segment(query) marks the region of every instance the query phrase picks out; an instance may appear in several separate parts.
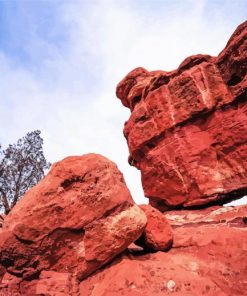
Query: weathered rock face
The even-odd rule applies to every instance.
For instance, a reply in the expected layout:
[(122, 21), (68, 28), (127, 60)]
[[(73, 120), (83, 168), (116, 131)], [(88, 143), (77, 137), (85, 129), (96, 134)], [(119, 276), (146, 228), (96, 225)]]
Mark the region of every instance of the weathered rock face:
[(126, 296), (175, 295), (179, 296), (183, 295), (188, 296), (208, 295), (213, 296), (244, 295), (247, 288), (246, 276), (247, 270), (246, 258), (247, 254), (247, 205), (236, 207), (214, 207), (203, 210), (191, 210), (172, 211), (165, 215), (172, 225), (174, 233), (174, 241), (173, 248), (168, 252), (146, 253), (132, 249), (127, 251), (99, 271), (79, 283), (71, 273), (67, 272), (42, 271), (39, 278), (31, 281), (26, 281), (6, 273), (0, 285), (0, 296), (13, 295), (18, 296), (22, 295), (81, 296), (111, 296), (122, 295)]
[(154, 295), (158, 296), (171, 295), (175, 295), (179, 296), (183, 295), (192, 296), (205, 295), (214, 296), (243, 295), (246, 293), (247, 283), (246, 279), (247, 267), (246, 261), (247, 251), (247, 226), (245, 218), (247, 211), (247, 206), (240, 207), (215, 207), (205, 210), (169, 212), (166, 216), (173, 225), (174, 237), (174, 244), (172, 249), (168, 252), (160, 252), (141, 255), (137, 253), (126, 253), (102, 270), (83, 281), (80, 285), (81, 295), (88, 296), (113, 296), (117, 295), (146, 296)]
[(9, 214), (0, 221), (0, 296), (111, 296), (122, 295), (127, 296), (176, 295), (192, 296), (205, 295), (212, 296), (245, 295), (247, 288), (247, 206), (229, 207), (216, 206), (203, 209), (181, 209), (192, 206), (209, 206), (209, 202), (218, 203), (235, 198), (237, 194), (247, 193), (247, 107), (246, 103), (247, 91), (247, 22), (238, 27), (221, 54), (216, 58), (204, 55), (199, 55), (187, 58), (175, 72), (155, 71), (149, 72), (142, 68), (135, 69), (118, 85), (117, 94), (123, 104), (131, 109), (132, 114), (124, 129), (130, 150), (130, 163), (141, 170), (144, 189), (152, 204), (160, 209), (171, 209), (164, 214), (150, 205), (135, 206), (122, 175), (114, 164), (103, 156), (90, 154), (79, 157), (69, 157), (53, 165), (50, 173), (24, 196)]
[(0, 266), (0, 284), (1, 282), (1, 281), (6, 271), (4, 267), (1, 265)]
[(136, 240), (142, 233), (146, 224), (146, 215), (134, 203), (126, 186), (122, 175), (114, 164), (103, 156), (90, 154), (79, 157), (69, 157), (55, 164), (47, 176), (36, 186), (29, 190), (6, 218), (0, 238), (0, 262), (10, 274), (20, 277), (30, 279), (37, 277), (42, 270), (49, 270), (64, 273), (70, 272), (79, 279), (84, 278), (127, 248), (129, 244)]
[(169, 222), (163, 214), (158, 210), (149, 205), (142, 205), (138, 206), (143, 210), (147, 218), (147, 224), (145, 229), (143, 233), (139, 239), (134, 243), (148, 250), (162, 251), (166, 251), (170, 249), (172, 245), (173, 239), (173, 233)]
[(0, 285), (0, 296), (41, 296), (45, 295), (54, 296), (81, 296), (78, 293), (79, 287), (78, 283), (70, 272), (66, 272), (42, 271), (38, 279), (35, 279), (31, 281), (24, 281), (21, 279), (7, 273), (5, 275)]
[(247, 103), (247, 21), (239, 26), (227, 44), (226, 48), (216, 58), (205, 55), (200, 55), (189, 57), (181, 64), (177, 70), (171, 72), (157, 71), (149, 72), (142, 68), (138, 68), (129, 73), (117, 86), (117, 95), (124, 105), (132, 111), (131, 115), (124, 128), (124, 134), (127, 140), (130, 153), (129, 162), (141, 170), (144, 192), (152, 205), (160, 209), (179, 207), (199, 206), (211, 203), (222, 203), (230, 198), (242, 197), (247, 191)]

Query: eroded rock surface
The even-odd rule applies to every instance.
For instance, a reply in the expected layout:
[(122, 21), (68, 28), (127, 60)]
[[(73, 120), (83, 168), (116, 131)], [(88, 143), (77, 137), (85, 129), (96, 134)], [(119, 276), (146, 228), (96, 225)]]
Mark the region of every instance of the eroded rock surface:
[[(209, 207), (209, 203), (222, 203), (227, 200), (231, 200), (246, 193), (247, 175), (247, 111), (246, 98), (247, 42), (247, 22), (238, 27), (225, 48), (218, 57), (200, 55), (189, 57), (173, 72), (156, 71), (150, 72), (142, 68), (135, 69), (118, 85), (117, 94), (125, 106), (131, 109), (132, 114), (124, 129), (130, 151), (130, 163), (141, 170), (144, 190), (153, 205), (161, 210), (170, 209), (163, 214), (149, 205), (135, 205), (120, 173), (115, 164), (104, 157), (96, 154), (90, 154), (79, 157), (69, 157), (55, 164), (47, 176), (36, 186), (27, 192), (6, 218), (0, 222), (0, 296), (148, 296), (155, 295), (194, 296), (203, 295), (214, 296), (245, 295), (247, 290), (247, 205), (235, 207)], [(182, 209), (191, 206), (195, 208)]]
[(124, 250), (141, 235), (146, 224), (146, 215), (133, 202), (131, 195), (125, 184), (123, 177), (114, 163), (102, 156), (94, 154), (89, 154), (79, 157), (69, 157), (53, 165), (52, 169), (44, 179), (36, 186), (29, 190), (6, 218), (0, 238), (0, 261), (10, 274), (27, 279), (36, 278), (42, 270), (50, 270), (62, 273), (70, 272), (80, 279), (85, 277), (109, 261)]
[(169, 222), (165, 216), (158, 210), (149, 205), (143, 205), (139, 206), (145, 214), (147, 218), (147, 224), (144, 231), (142, 235), (135, 243), (143, 248), (148, 250), (161, 251), (165, 251), (169, 250), (172, 246), (173, 238), (173, 234), (172, 229)]
[(168, 252), (160, 252), (147, 254), (137, 253), (126, 253), (102, 270), (83, 281), (80, 285), (81, 295), (90, 296), (113, 296), (117, 295), (132, 296), (148, 296), (152, 295), (161, 296), (167, 295), (184, 296), (195, 296), (202, 295), (215, 296), (244, 295), (247, 288), (246, 274), (247, 272), (247, 226), (245, 218), (247, 211), (247, 206), (241, 206), (237, 207), (214, 207), (205, 210), (169, 212), (166, 216), (173, 226), (174, 236), (174, 241), (173, 248)]
[(247, 205), (235, 207), (214, 207), (203, 210), (191, 210), (171, 211), (165, 215), (172, 225), (174, 233), (174, 241), (173, 248), (168, 252), (147, 253), (136, 248), (128, 249), (103, 268), (80, 282), (71, 272), (42, 271), (37, 279), (30, 281), (25, 280), (6, 273), (0, 285), (0, 296), (39, 296), (43, 295), (60, 296), (149, 296), (153, 295), (162, 296), (166, 295), (185, 296), (196, 296), (201, 295), (216, 296), (244, 296), (247, 288), (246, 274), (247, 270), (247, 217)]
[(141, 170), (144, 192), (152, 205), (162, 210), (169, 208), (199, 206), (211, 203), (221, 204), (230, 198), (234, 199), (247, 193), (247, 106), (246, 102), (247, 94), (247, 21), (237, 28), (224, 49), (217, 57), (198, 55), (187, 58), (176, 70), (171, 72), (157, 71), (149, 72), (141, 67), (130, 72), (117, 86), (117, 95), (124, 105), (130, 109), (132, 113), (124, 128), (124, 134), (127, 140), (130, 154), (129, 162)]

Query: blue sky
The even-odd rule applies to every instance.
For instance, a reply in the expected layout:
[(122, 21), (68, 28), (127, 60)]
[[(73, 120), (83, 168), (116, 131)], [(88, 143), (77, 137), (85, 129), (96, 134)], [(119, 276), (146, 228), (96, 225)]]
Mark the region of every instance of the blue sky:
[(0, 97), (0, 141), (3, 146), (15, 141), (31, 130), (40, 129), (45, 142), (45, 152), (48, 159), (53, 162), (69, 155), (91, 152), (101, 153), (116, 162), (123, 173), (134, 198), (140, 203), (144, 200), (138, 171), (127, 164), (128, 150), (122, 133), (124, 121), (128, 119), (129, 113), (115, 97), (115, 85), (132, 69), (139, 66), (152, 70), (158, 69), (171, 70), (177, 67), (187, 56), (198, 53), (216, 55), (222, 50), (230, 36), (237, 26), (247, 18), (247, 0), (227, 1), (186, 0), (182, 1), (141, 0), (137, 1), (131, 0), (65, 0), (0, 0), (0, 74), (1, 78)]
[(27, 67), (34, 71), (38, 69), (42, 64), (42, 59), (52, 59), (54, 52), (49, 51), (49, 47), (51, 47), (59, 52), (64, 52), (66, 49), (66, 45), (69, 41), (69, 36), (67, 33), (67, 29), (63, 22), (60, 19), (58, 10), (55, 4), (49, 1), (14, 1), (9, 0), (0, 2), (0, 19), (1, 23), (0, 32), (0, 46), (2, 51), (14, 61), (17, 65)]

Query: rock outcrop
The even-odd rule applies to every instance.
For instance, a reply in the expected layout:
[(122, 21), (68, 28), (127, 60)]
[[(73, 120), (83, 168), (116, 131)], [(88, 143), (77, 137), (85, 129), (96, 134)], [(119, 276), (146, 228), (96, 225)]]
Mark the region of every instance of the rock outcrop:
[(172, 211), (165, 215), (173, 226), (174, 236), (173, 248), (168, 252), (160, 252), (147, 254), (127, 252), (103, 269), (80, 284), (81, 296), (114, 296), (118, 295), (131, 296), (162, 296), (167, 295), (182, 296), (196, 296), (201, 295), (216, 296), (243, 295), (247, 287), (246, 275), (247, 271), (247, 226), (246, 221), (247, 205), (237, 207), (215, 207), (204, 210)]
[(52, 169), (40, 183), (29, 191), (25, 195), (6, 218), (1, 235), (0, 246), (0, 262), (10, 274), (27, 279), (37, 278), (41, 271), (48, 270), (63, 273), (69, 272), (81, 280), (123, 251), (142, 234), (146, 224), (146, 216), (134, 203), (129, 191), (126, 186), (122, 175), (114, 164), (103, 156), (91, 154), (78, 157), (69, 157), (53, 165)]
[(129, 163), (141, 170), (143, 189), (151, 204), (161, 210), (170, 208), (200, 206), (208, 204), (221, 204), (230, 199), (241, 197), (247, 193), (247, 79), (247, 21), (237, 28), (224, 49), (217, 58), (206, 55), (197, 55), (188, 58), (173, 72), (155, 71), (149, 72), (141, 67), (130, 72), (117, 86), (117, 95), (124, 105), (130, 109), (132, 113), (124, 128), (124, 134), (127, 140), (130, 154)]
[(95, 154), (67, 158), (54, 164), (46, 177), (37, 185), (27, 192), (7, 216), (0, 220), (0, 296), (162, 296), (166, 295), (183, 296), (207, 295), (212, 296), (245, 295), (247, 288), (247, 206), (225, 207), (217, 205), (236, 198), (247, 192), (247, 77), (247, 22), (237, 28), (226, 47), (218, 57), (199, 55), (187, 58), (174, 72), (157, 71), (149, 72), (142, 68), (135, 69), (118, 85), (117, 94), (125, 106), (131, 109), (132, 114), (124, 129), (130, 152), (129, 162), (141, 170), (143, 187), (151, 205), (138, 206), (134, 203), (121, 173), (115, 164), (103, 156)]
[(76, 281), (70, 272), (41, 271), (40, 278), (28, 281), (6, 273), (0, 285), (0, 295), (31, 296), (39, 295), (64, 296), (115, 296), (119, 295), (130, 296), (162, 296), (166, 295), (185, 296), (196, 296), (201, 295), (216, 296), (243, 296), (247, 287), (246, 277), (247, 269), (246, 259), (247, 255), (247, 205), (235, 207), (214, 207), (201, 210), (192, 210), (170, 211), (165, 215), (173, 227), (174, 237), (173, 248), (168, 252), (147, 253), (134, 248), (128, 249), (102, 269), (80, 282)]

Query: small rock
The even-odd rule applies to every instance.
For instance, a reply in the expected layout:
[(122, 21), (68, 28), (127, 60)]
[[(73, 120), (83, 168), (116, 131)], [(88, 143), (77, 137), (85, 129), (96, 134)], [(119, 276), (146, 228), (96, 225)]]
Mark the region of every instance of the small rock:
[(140, 205), (140, 208), (143, 210), (147, 217), (147, 224), (145, 230), (143, 234), (135, 243), (145, 249), (149, 249), (157, 251), (165, 251), (169, 249), (172, 245), (173, 239), (173, 234), (172, 229), (169, 222), (163, 214), (158, 210), (149, 205)]
[(168, 290), (172, 292), (174, 289), (176, 285), (176, 284), (173, 280), (169, 280), (166, 285)]

